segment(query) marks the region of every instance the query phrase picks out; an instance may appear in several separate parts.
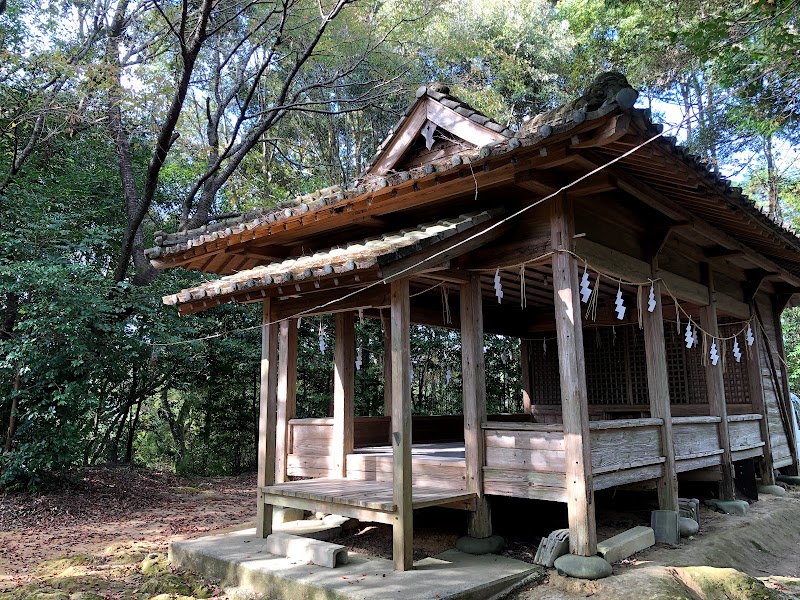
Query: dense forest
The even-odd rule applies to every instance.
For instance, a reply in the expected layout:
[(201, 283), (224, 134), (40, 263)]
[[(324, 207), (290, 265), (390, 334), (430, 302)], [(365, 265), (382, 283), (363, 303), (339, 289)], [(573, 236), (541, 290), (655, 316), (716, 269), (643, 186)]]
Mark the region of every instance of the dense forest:
[[(444, 81), (461, 98), (511, 128), (578, 95), (598, 71), (622, 70), (656, 117), (676, 126), (679, 140), (740, 185), (776, 219), (800, 225), (800, 60), (799, 1), (667, 0), (660, 2), (605, 0), (479, 0), (450, 2), (337, 0), (64, 0), (52, 1), (0, 0), (0, 425), (0, 487), (42, 487), (74, 466), (121, 462), (156, 466), (190, 474), (230, 474), (255, 467), (260, 312), (257, 306), (224, 306), (182, 319), (160, 299), (196, 280), (197, 273), (153, 270), (144, 254), (156, 231), (175, 232), (355, 178), (422, 83)], [(460, 343), (457, 333), (419, 326), (412, 331), (414, 412), (422, 415), (460, 411)], [(301, 321), (298, 405), (301, 416), (324, 416), (329, 412), (333, 353), (333, 321), (311, 316)], [(379, 320), (358, 321), (357, 415), (381, 415), (383, 334)], [(519, 344), (502, 337), (486, 337), (489, 411), (517, 411)], [(800, 314), (785, 315), (792, 383), (800, 383)]]

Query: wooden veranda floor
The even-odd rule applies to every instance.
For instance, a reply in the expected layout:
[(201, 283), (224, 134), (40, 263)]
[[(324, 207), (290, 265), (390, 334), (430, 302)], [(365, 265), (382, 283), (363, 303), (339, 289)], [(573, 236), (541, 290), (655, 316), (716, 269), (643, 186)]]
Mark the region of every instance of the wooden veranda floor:
[[(318, 478), (284, 483), (263, 487), (262, 492), (263, 501), (268, 504), (343, 515), (364, 520), (391, 524), (393, 515), (398, 508), (393, 500), (393, 487), (391, 481), (372, 481), (331, 478)], [(476, 494), (455, 490), (423, 486), (414, 486), (412, 490), (412, 500), (413, 510), (434, 506), (448, 506), (462, 509), (475, 510)]]

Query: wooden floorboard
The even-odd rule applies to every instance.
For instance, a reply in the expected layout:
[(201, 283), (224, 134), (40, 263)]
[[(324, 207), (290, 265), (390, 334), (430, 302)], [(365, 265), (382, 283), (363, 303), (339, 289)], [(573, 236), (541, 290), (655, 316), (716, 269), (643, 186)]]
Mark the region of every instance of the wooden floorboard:
[[(278, 484), (262, 488), (263, 493), (274, 496), (303, 499), (335, 505), (343, 505), (384, 512), (394, 512), (396, 508), (392, 493), (392, 482), (329, 478), (320, 478)], [(477, 496), (473, 493), (431, 487), (415, 486), (412, 491), (412, 503), (414, 509), (473, 500)]]

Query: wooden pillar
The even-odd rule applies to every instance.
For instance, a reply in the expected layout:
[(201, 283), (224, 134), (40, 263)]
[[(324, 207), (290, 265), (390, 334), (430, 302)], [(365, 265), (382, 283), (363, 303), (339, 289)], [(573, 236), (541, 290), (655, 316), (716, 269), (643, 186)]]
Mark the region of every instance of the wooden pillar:
[(334, 464), (332, 476), (346, 478), (346, 458), (353, 450), (354, 397), (355, 387), (355, 341), (354, 318), (353, 313), (348, 311), (335, 314), (334, 380), (333, 441), (333, 452)]
[(530, 415), (532, 411), (531, 392), (531, 372), (530, 343), (526, 340), (521, 340), (520, 349), (521, 381), (523, 399), (523, 412)]
[(552, 244), (555, 251), (552, 260), (554, 297), (565, 450), (567, 499), (570, 536), (570, 552), (575, 555), (592, 556), (596, 553), (596, 527), (593, 495), (589, 423), (580, 303), (578, 292), (578, 266), (574, 256), (558, 249), (572, 250), (574, 230), (572, 206), (568, 199), (562, 195), (554, 199), (552, 206), (551, 223)]
[[(771, 445), (771, 440), (769, 435), (768, 414), (764, 397), (762, 371), (760, 357), (760, 344), (757, 338), (751, 347), (746, 346), (746, 341), (740, 341), (740, 345), (748, 350), (746, 354), (749, 389), (754, 412), (763, 416), (759, 422), (761, 438), (764, 443), (761, 464), (762, 485), (774, 485), (775, 481)], [(751, 302), (751, 315), (756, 313)]]
[(412, 568), (413, 556), (412, 456), (411, 451), (412, 439), (410, 361), (410, 303), (408, 279), (401, 279), (391, 283), (391, 333), (392, 391), (391, 438), (393, 457), (393, 501), (397, 508), (394, 516), (393, 529), (393, 560), (395, 570), (405, 571)]
[[(678, 484), (675, 466), (675, 457), (672, 427), (671, 405), (666, 354), (660, 285), (659, 281), (654, 281), (653, 285), (656, 301), (656, 305), (652, 313), (645, 309), (643, 315), (648, 391), (651, 417), (663, 419), (664, 423), (661, 428), (661, 438), (662, 452), (665, 457), (664, 476), (657, 481), (657, 489), (660, 509), (678, 511)], [(650, 288), (642, 288), (643, 306), (647, 306)], [(653, 260), (652, 267), (653, 279), (655, 279), (656, 264)]]
[(488, 500), (483, 494), (483, 472), (485, 440), (481, 426), (486, 418), (486, 397), (485, 366), (483, 348), (484, 335), (480, 276), (476, 273), (470, 273), (469, 282), (460, 286), (460, 310), (462, 357), (462, 392), (464, 425), (466, 476), (466, 490), (478, 495), (477, 509), (470, 514), (468, 533), (471, 537), (484, 538), (492, 536), (491, 517)]
[(272, 506), (264, 504), (262, 488), (275, 483), (275, 463), (277, 384), (278, 324), (270, 324), (271, 308), (271, 298), (266, 298), (263, 302), (262, 349), (260, 388), (259, 433), (258, 431), (257, 511), (256, 528), (258, 537), (267, 537), (272, 531)]
[(383, 318), (384, 345), (383, 366), (384, 388), (384, 417), (390, 417), (392, 413), (392, 378), (391, 339), (391, 318)]
[[(710, 415), (720, 417), (719, 430), (720, 445), (723, 451), (721, 458), (721, 472), (720, 495), (723, 500), (735, 500), (734, 477), (728, 427), (722, 363), (721, 358), (715, 367), (711, 362), (710, 358), (708, 358), (705, 372)], [(713, 273), (710, 265), (704, 263), (703, 267), (705, 283), (708, 287), (709, 297), (709, 304), (701, 310), (701, 326), (710, 336), (719, 336), (713, 278)], [(722, 352), (719, 342), (717, 351)], [(711, 343), (709, 339), (709, 352)]]
[(292, 442), (289, 427), (289, 420), (295, 418), (296, 414), (297, 349), (298, 335), (298, 326), (296, 318), (280, 322), (278, 368), (277, 407), (276, 447), (275, 481), (280, 483), (287, 481), (287, 457), (290, 451)]

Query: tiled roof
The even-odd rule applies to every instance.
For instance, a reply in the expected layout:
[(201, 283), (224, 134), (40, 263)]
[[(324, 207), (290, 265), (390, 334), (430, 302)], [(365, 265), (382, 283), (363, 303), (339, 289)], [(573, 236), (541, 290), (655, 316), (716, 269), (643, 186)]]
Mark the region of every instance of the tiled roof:
[(309, 255), (285, 260), (247, 270), (212, 281), (205, 282), (197, 286), (163, 298), (164, 304), (173, 305), (231, 294), (239, 291), (256, 290), (271, 286), (382, 266), (487, 221), (491, 216), (489, 212), (484, 211), (435, 222), (361, 241)]
[[(436, 173), (444, 173), (458, 169), (463, 165), (513, 152), (522, 147), (542, 145), (547, 138), (566, 133), (585, 123), (606, 117), (613, 113), (625, 112), (638, 118), (650, 135), (663, 131), (663, 126), (651, 123), (649, 110), (633, 109), (637, 94), (618, 73), (600, 75), (584, 95), (572, 102), (536, 117), (525, 123), (517, 135), (490, 145), (460, 153), (441, 161), (378, 177), (365, 177), (353, 183), (349, 188), (333, 187), (299, 197), (292, 203), (279, 207), (266, 207), (223, 222), (176, 234), (161, 234), (156, 237), (156, 247), (146, 251), (148, 257), (162, 267), (169, 265), (158, 264), (158, 259), (178, 254), (213, 241), (239, 235), (246, 231), (323, 208), (328, 207), (412, 180), (422, 179)], [(786, 223), (775, 221), (737, 188), (714, 171), (711, 165), (678, 145), (675, 137), (665, 137), (652, 143), (665, 148), (700, 176), (708, 187), (719, 191), (730, 204), (743, 210), (778, 235), (795, 249), (800, 251), (800, 241), (796, 232)], [(442, 101), (451, 99), (446, 93), (430, 88), (422, 88), (425, 94), (436, 94)]]

